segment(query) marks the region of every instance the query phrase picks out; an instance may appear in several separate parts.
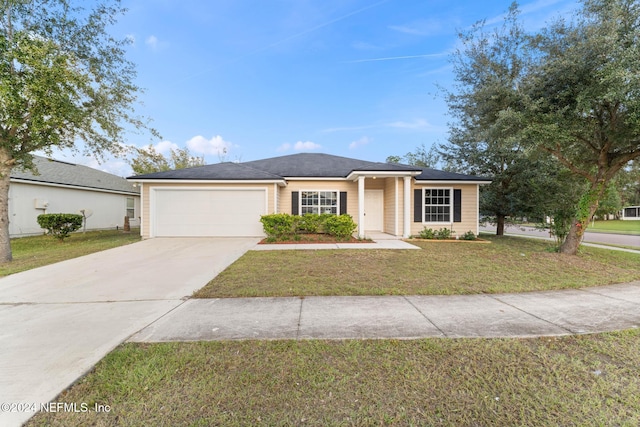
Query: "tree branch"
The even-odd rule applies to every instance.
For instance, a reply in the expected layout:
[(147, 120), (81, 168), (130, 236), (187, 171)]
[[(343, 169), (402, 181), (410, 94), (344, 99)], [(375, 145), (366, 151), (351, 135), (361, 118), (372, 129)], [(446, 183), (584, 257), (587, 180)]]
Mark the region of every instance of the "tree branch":
[(543, 150), (555, 156), (559, 161), (573, 172), (585, 178), (591, 182), (593, 182), (593, 177), (589, 173), (582, 170), (576, 166), (568, 159), (562, 154), (559, 148), (554, 149), (547, 147), (542, 147)]

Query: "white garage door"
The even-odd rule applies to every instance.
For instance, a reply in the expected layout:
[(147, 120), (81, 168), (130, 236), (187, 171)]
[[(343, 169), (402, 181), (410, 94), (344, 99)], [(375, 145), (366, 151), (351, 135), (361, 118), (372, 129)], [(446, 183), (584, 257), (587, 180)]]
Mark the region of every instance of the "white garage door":
[(152, 227), (156, 237), (178, 237), (219, 236), (223, 237), (238, 236), (263, 236), (263, 231), (260, 216), (266, 214), (266, 190), (215, 190), (187, 189), (173, 190), (155, 189), (152, 210)]

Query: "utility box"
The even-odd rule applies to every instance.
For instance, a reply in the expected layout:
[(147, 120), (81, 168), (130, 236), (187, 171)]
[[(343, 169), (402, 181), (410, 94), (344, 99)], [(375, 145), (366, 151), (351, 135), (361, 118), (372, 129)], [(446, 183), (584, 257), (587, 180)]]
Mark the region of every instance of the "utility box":
[(50, 203), (46, 200), (42, 199), (34, 199), (34, 205), (35, 209), (39, 209), (46, 210), (49, 204)]

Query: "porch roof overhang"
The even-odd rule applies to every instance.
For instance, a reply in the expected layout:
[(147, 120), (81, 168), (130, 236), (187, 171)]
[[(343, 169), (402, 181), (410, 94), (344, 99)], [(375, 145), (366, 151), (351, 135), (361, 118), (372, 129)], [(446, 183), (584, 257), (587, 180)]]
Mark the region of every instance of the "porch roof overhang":
[(379, 171), (353, 170), (345, 179), (355, 181), (360, 177), (371, 178), (406, 177), (414, 177), (419, 175), (423, 172), (419, 170), (411, 170)]
[(489, 184), (493, 181), (487, 180), (417, 180), (414, 182), (418, 185), (442, 184), (464, 184), (485, 185)]

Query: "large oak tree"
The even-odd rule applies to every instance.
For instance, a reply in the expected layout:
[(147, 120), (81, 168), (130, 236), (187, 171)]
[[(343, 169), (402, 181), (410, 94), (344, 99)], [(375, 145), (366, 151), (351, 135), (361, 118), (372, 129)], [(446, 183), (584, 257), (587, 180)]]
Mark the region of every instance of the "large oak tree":
[(11, 170), (16, 167), (33, 169), (32, 152), (40, 150), (50, 154), (53, 148), (77, 150), (81, 141), (84, 153), (101, 158), (103, 152), (118, 153), (124, 146), (123, 135), (127, 129), (148, 129), (146, 122), (136, 116), (134, 109), (140, 89), (136, 86), (134, 65), (124, 57), (128, 39), (115, 39), (106, 31), (124, 11), (118, 0), (104, 0), (89, 9), (82, 7), (86, 2), (78, 1), (76, 6), (71, 0), (0, 0), (0, 263), (12, 260), (9, 235), (8, 198)]
[(567, 238), (561, 247), (561, 252), (575, 255), (585, 230), (609, 185), (619, 171), (632, 160), (640, 157), (640, 3), (634, 0), (584, 0), (580, 15), (574, 23), (556, 22), (533, 39), (533, 48), (537, 56), (537, 62), (530, 72), (523, 90), (526, 102), (520, 116), (528, 139), (554, 156), (576, 175), (584, 178), (588, 183), (587, 191), (581, 197)]
[(490, 37), (480, 31), (462, 40), (471, 48), (459, 54), (456, 72), (457, 87), (448, 101), (457, 120), (452, 129), (451, 143), (464, 149), (464, 144), (479, 145), (478, 156), (482, 160), (498, 159), (512, 151), (517, 162), (523, 159), (518, 152), (539, 149), (551, 155), (583, 183), (570, 184), (584, 192), (576, 205), (568, 234), (560, 248), (562, 253), (576, 254), (587, 224), (597, 210), (599, 203), (616, 174), (633, 160), (640, 157), (640, 4), (633, 0), (582, 0), (582, 7), (572, 22), (560, 20), (549, 25), (537, 34), (524, 34), (517, 23), (517, 4), (511, 6), (506, 31)]

